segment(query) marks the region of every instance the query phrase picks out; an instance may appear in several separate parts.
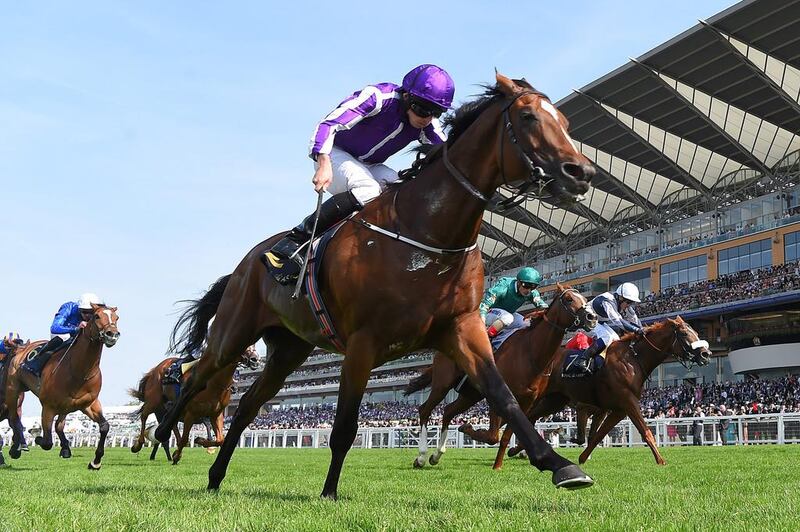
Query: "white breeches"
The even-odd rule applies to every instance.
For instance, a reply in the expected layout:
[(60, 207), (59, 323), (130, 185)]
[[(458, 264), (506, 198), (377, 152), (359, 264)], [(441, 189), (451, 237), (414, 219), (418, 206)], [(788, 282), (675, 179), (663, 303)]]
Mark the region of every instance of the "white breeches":
[(328, 189), (329, 194), (337, 194), (350, 190), (362, 206), (379, 195), (385, 189), (387, 185), (398, 180), (398, 173), (384, 164), (365, 164), (343, 150), (333, 147), (330, 154), (333, 176), (332, 182)]
[(613, 342), (620, 339), (619, 335), (612, 329), (608, 326), (602, 323), (598, 323), (598, 325), (591, 331), (591, 335), (602, 340), (607, 348)]

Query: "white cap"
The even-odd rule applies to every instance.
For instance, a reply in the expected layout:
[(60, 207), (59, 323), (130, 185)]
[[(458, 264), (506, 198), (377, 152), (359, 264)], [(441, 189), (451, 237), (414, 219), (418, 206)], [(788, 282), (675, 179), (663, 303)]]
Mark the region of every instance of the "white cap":
[(79, 309), (86, 310), (91, 310), (92, 304), (99, 305), (103, 304), (102, 300), (96, 294), (92, 293), (85, 293), (81, 295), (78, 303)]
[(629, 282), (625, 282), (618, 286), (615, 291), (615, 294), (619, 295), (626, 300), (638, 303), (640, 302), (639, 293), (638, 287), (634, 284)]

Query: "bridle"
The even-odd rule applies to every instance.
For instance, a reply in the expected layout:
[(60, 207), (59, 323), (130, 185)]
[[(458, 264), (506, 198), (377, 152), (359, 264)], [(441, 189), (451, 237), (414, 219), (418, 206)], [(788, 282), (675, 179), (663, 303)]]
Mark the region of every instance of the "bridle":
[[(562, 300), (567, 293), (573, 293), (580, 296), (578, 290), (571, 288), (563, 290), (557, 299), (559, 304), (563, 307), (565, 311), (571, 315), (574, 319), (572, 323), (564, 328), (560, 326), (550, 319), (548, 318), (546, 313), (542, 315), (543, 320), (552, 327), (561, 332), (564, 333), (571, 327), (577, 327), (581, 325), (580, 309), (577, 313), (574, 311)], [(581, 309), (585, 311), (587, 303)]]
[[(545, 188), (554, 179), (544, 169), (541, 164), (534, 162), (537, 157), (529, 155), (519, 142), (514, 130), (509, 111), (510, 107), (521, 97), (528, 95), (545, 96), (535, 91), (526, 90), (516, 94), (502, 109), (503, 126), (498, 133), (498, 153), (500, 170), (503, 186), (512, 193), (511, 197), (498, 203), (502, 208), (506, 208), (518, 205), (527, 199), (549, 197), (542, 194)], [(508, 182), (503, 163), (504, 141), (507, 134), (511, 143), (516, 149), (517, 153), (528, 170), (528, 174), (521, 185), (514, 185), (518, 181)], [(447, 143), (445, 142), (442, 149), (443, 162), (448, 171), (462, 187), (466, 189), (472, 196), (485, 203), (489, 202), (491, 198), (486, 196), (471, 183), (449, 160)], [(533, 185), (537, 185), (537, 191), (528, 191)]]
[[(696, 363), (694, 350), (703, 347), (708, 348), (708, 342), (704, 340), (698, 340), (689, 344), (688, 349), (686, 342), (679, 342), (680, 347), (680, 351), (684, 356), (676, 356), (677, 360), (687, 369), (691, 369)], [(673, 341), (664, 349), (659, 349), (645, 334), (630, 344), (630, 349), (638, 359), (639, 355), (634, 346), (643, 339), (659, 354), (675, 354), (675, 345), (679, 338), (679, 330), (673, 328)]]

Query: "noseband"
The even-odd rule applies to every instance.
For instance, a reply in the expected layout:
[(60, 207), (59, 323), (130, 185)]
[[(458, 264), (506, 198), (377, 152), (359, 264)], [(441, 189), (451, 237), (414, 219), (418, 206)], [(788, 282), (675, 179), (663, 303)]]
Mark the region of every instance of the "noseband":
[[(535, 197), (543, 198), (542, 191), (553, 180), (542, 167), (534, 162), (534, 158), (529, 155), (520, 144), (514, 131), (514, 127), (510, 117), (509, 110), (516, 100), (525, 95), (535, 95), (543, 97), (540, 93), (532, 91), (523, 91), (518, 94), (505, 105), (502, 111), (504, 126), (499, 130), (498, 141), (498, 156), (501, 176), (503, 183), (503, 187), (511, 191), (512, 196), (498, 203), (505, 208), (514, 205), (518, 205), (527, 199)], [(506, 176), (503, 164), (504, 142), (506, 133), (529, 172), (522, 185), (516, 186), (509, 182)], [(448, 157), (448, 146), (446, 141), (442, 149), (443, 162), (448, 171), (456, 180), (465, 189), (473, 196), (483, 202), (488, 203), (490, 199), (474, 186), (450, 161)], [(537, 191), (529, 192), (530, 186), (537, 185)]]
[[(685, 358), (676, 356), (677, 359), (685, 368), (690, 369), (693, 367), (695, 354), (692, 350), (698, 348), (704, 347), (708, 348), (708, 342), (703, 340), (699, 340), (691, 344), (691, 348), (687, 349), (685, 342), (680, 342), (681, 352), (687, 357)], [(638, 352), (634, 349), (634, 345), (643, 339), (659, 354), (674, 354), (675, 350), (675, 344), (678, 340), (678, 330), (673, 329), (673, 340), (666, 349), (660, 349), (645, 335), (631, 343), (630, 348), (638, 358)], [(695, 344), (698, 344), (695, 348)]]

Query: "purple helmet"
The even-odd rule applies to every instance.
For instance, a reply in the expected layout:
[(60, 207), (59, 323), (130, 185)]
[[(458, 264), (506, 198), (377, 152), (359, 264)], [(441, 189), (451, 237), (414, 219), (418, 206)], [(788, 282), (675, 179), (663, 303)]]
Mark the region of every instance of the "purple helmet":
[(455, 88), (454, 81), (446, 71), (438, 66), (430, 64), (423, 64), (413, 69), (404, 76), (402, 83), (402, 87), (407, 93), (435, 104), (445, 109), (449, 109), (452, 104)]

